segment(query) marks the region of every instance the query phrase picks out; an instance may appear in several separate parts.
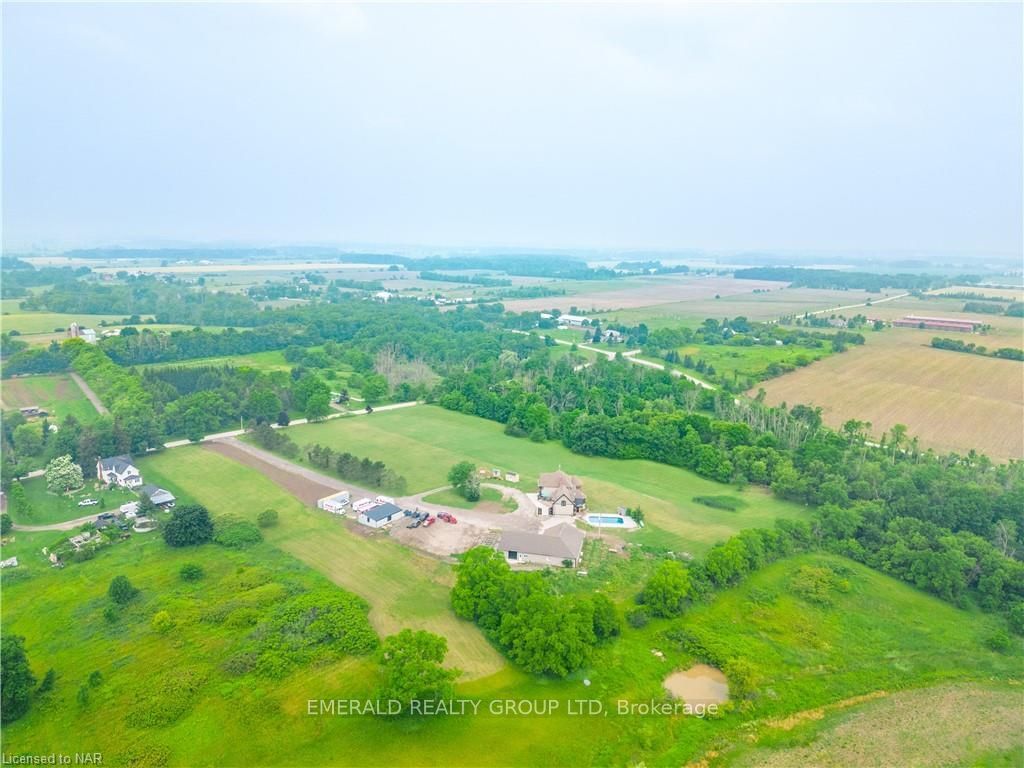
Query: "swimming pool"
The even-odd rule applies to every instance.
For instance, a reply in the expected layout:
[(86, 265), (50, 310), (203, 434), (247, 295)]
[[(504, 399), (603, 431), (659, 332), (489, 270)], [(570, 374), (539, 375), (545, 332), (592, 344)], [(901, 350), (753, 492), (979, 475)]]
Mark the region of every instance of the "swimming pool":
[(627, 516), (590, 514), (586, 516), (587, 523), (593, 526), (598, 527), (637, 528), (637, 525), (633, 519)]

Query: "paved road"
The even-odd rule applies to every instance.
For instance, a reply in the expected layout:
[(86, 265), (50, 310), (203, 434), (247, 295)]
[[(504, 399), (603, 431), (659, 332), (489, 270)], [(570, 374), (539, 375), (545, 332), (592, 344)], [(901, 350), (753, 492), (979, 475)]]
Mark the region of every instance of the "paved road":
[(70, 376), (80, 388), (96, 409), (100, 415), (109, 415), (109, 411), (103, 404), (96, 394), (78, 373), (71, 372)]
[[(869, 301), (861, 303), (830, 308), (807, 313), (810, 315), (816, 315), (869, 306)], [(871, 306), (905, 297), (910, 295), (910, 292), (874, 300), (869, 300)]]

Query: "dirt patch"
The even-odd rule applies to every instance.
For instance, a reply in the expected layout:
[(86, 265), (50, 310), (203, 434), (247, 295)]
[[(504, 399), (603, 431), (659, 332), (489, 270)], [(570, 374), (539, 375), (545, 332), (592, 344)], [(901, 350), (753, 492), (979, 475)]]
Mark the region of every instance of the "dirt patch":
[(256, 470), (308, 505), (315, 506), (317, 501), (336, 492), (335, 488), (320, 484), (279, 467), (229, 443), (212, 442), (202, 445), (207, 449), (250, 467)]

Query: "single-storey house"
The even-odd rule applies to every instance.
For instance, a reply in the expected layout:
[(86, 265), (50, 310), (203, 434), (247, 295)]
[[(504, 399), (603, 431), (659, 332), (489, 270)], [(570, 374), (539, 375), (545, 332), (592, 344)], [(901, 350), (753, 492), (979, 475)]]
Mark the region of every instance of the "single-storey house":
[(0, 569), (12, 567), (16, 567), (19, 565), (18, 558), (15, 556), (10, 558), (0, 561)]
[(608, 343), (618, 343), (623, 341), (623, 336), (621, 332), (613, 329), (606, 329), (601, 335), (601, 340)]
[(347, 491), (341, 491), (330, 496), (322, 498), (317, 501), (317, 507), (333, 514), (343, 514), (350, 501), (350, 493)]
[(48, 415), (46, 411), (37, 406), (26, 406), (19, 409), (21, 415), (26, 418), (44, 417)]
[(392, 503), (382, 503), (360, 512), (357, 519), (361, 523), (373, 528), (380, 528), (390, 523), (397, 518), (403, 517), (402, 511), (399, 507)]
[(530, 563), (548, 565), (564, 565), (568, 562), (573, 567), (578, 566), (581, 560), (582, 550), (585, 534), (571, 524), (562, 523), (551, 528), (541, 534), (509, 530), (503, 531), (497, 546), (498, 551), (502, 552), (508, 561), (515, 563)]
[(166, 507), (173, 506), (176, 500), (174, 495), (168, 491), (152, 484), (146, 484), (139, 489), (141, 493), (148, 497), (153, 504), (159, 507)]
[(134, 465), (130, 456), (126, 455), (121, 455), (102, 459), (97, 462), (97, 478), (101, 481), (111, 485), (129, 488), (139, 488), (143, 483), (141, 473)]
[(513, 471), (508, 471), (510, 472), (506, 472), (505, 477), (506, 482), (514, 483), (518, 483), (520, 481), (520, 477), (518, 473)]
[(559, 469), (555, 472), (541, 474), (539, 479), (537, 496), (538, 508), (538, 514), (570, 516), (586, 510), (586, 497), (583, 491), (582, 484), (578, 477), (572, 476)]

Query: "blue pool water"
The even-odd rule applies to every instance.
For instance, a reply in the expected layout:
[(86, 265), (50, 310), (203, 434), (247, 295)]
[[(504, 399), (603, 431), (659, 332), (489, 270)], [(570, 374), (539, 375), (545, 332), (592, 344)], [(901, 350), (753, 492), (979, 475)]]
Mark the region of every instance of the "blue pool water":
[(586, 520), (591, 524), (617, 526), (625, 525), (625, 521), (624, 518), (616, 516), (588, 515)]

